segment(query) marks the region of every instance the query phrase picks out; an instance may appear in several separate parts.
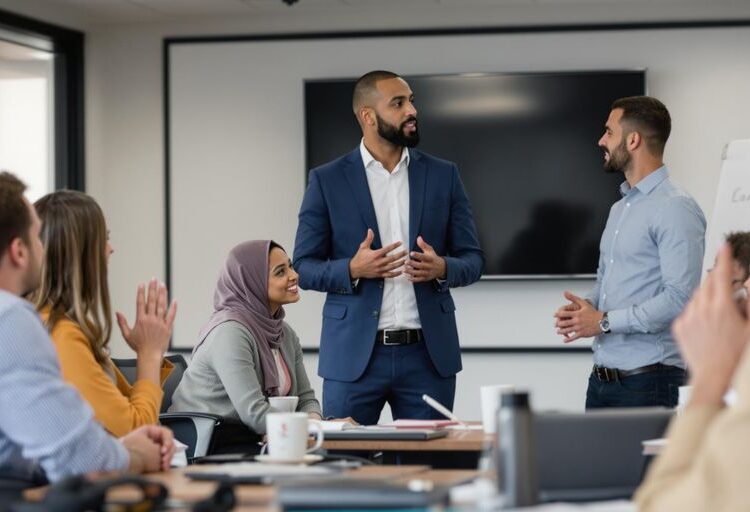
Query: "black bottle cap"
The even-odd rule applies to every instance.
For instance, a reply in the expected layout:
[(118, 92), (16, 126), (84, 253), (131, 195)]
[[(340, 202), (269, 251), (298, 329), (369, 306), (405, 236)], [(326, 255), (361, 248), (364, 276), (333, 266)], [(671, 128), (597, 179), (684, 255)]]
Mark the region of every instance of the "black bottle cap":
[(511, 392), (509, 393), (503, 393), (501, 397), (501, 407), (529, 407), (529, 392)]

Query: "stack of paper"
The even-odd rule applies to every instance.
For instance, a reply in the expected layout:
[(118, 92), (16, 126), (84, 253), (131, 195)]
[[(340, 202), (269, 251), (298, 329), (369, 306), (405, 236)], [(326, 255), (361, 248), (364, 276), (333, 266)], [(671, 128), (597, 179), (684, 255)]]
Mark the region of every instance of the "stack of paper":
[(380, 424), (377, 426), (391, 428), (403, 428), (410, 429), (408, 428), (421, 429), (436, 429), (445, 428), (449, 426), (458, 425), (458, 422), (451, 420), (432, 420), (410, 419), (399, 419), (390, 423)]
[(661, 438), (657, 439), (646, 440), (642, 441), (642, 451), (643, 455), (657, 455), (661, 453), (665, 448), (667, 444), (667, 438)]
[[(355, 428), (358, 426), (346, 421), (318, 421), (322, 428), (324, 432), (336, 432), (350, 429)], [(314, 433), (314, 427), (311, 421), (309, 429), (311, 433)]]

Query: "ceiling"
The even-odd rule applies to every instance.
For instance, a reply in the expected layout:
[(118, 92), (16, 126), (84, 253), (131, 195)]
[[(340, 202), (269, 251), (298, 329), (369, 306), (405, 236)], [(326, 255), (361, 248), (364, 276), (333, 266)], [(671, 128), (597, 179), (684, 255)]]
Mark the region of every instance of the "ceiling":
[(750, 0), (295, 0), (294, 5), (287, 5), (284, 0), (39, 0), (64, 10), (91, 25), (186, 21), (207, 17), (216, 18), (229, 18), (289, 13), (299, 15), (307, 13), (336, 12), (348, 11), (354, 13), (364, 9), (393, 10), (393, 16), (399, 16), (401, 11), (442, 11), (446, 13), (476, 9), (519, 9), (543, 11), (553, 9), (600, 9), (607, 6), (619, 10), (630, 7), (641, 14), (650, 9), (659, 12), (658, 16), (662, 18), (666, 8), (676, 18), (683, 18), (695, 12), (716, 12), (725, 18), (744, 17), (750, 12)]

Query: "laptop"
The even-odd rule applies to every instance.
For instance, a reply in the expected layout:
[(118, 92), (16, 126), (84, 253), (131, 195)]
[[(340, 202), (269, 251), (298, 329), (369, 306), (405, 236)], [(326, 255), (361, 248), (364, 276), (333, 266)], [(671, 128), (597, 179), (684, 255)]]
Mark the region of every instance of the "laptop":
[(277, 500), (283, 511), (306, 510), (314, 509), (321, 510), (347, 509), (352, 510), (383, 510), (387, 509), (416, 510), (431, 510), (435, 507), (447, 505), (449, 497), (449, 488), (436, 486), (436, 487), (423, 490), (410, 489), (408, 485), (377, 480), (327, 479), (315, 481), (311, 480), (285, 482), (280, 485), (277, 494)]
[(435, 429), (405, 429), (378, 427), (356, 427), (334, 432), (325, 432), (325, 441), (334, 440), (400, 440), (423, 441), (445, 437), (449, 434), (447, 430)]
[(673, 415), (673, 410), (662, 408), (621, 408), (581, 413), (539, 413), (535, 415), (535, 439), (540, 501), (589, 501), (630, 498), (643, 478), (647, 460), (642, 453), (642, 441), (662, 437)]
[(235, 484), (261, 484), (266, 485), (297, 478), (322, 477), (341, 473), (341, 468), (332, 466), (316, 465), (309, 466), (298, 464), (269, 463), (251, 462), (247, 461), (214, 465), (197, 465), (189, 466), (184, 475), (191, 480), (206, 481), (229, 481)]

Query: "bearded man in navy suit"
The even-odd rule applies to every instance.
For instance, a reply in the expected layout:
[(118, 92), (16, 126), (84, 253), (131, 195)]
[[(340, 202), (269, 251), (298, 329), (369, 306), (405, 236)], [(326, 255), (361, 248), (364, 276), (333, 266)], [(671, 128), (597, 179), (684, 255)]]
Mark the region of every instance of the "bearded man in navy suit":
[(323, 399), (324, 414), (335, 417), (352, 417), (362, 424), (376, 424), (385, 403), (389, 403), (394, 418), (437, 418), (442, 417), (420, 399), (425, 393), (452, 409), (454, 399), (456, 374), (461, 370), (461, 359), (451, 287), (466, 286), (479, 279), (484, 263), (469, 202), (455, 164), (412, 149), (419, 141), (417, 115), (410, 86), (399, 75), (386, 71), (372, 71), (362, 76), (355, 84), (352, 107), (363, 133), (362, 143), (350, 153), (312, 170), (300, 212), (294, 252), (294, 267), (299, 272), (301, 288), (327, 292), (320, 345), (319, 375), (324, 378)]

